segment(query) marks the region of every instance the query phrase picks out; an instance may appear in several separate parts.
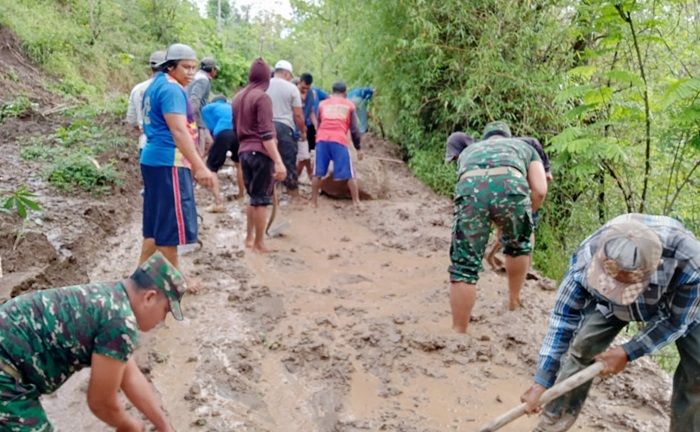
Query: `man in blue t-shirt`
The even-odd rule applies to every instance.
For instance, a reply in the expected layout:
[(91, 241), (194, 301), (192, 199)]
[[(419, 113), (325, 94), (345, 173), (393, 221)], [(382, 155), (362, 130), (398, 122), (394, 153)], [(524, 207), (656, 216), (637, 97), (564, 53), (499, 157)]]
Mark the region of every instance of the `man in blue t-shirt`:
[(315, 108), (318, 104), (316, 92), (311, 87), (313, 80), (313, 76), (309, 73), (302, 73), (297, 84), (302, 100), (302, 109), (304, 120), (306, 127), (306, 141), (299, 141), (298, 145), (297, 160), (297, 176), (300, 177), (305, 167), (310, 180), (312, 177), (311, 156), (310, 151), (315, 148), (316, 136), (316, 130), (318, 125), (317, 114)]
[(140, 158), (144, 187), (143, 230), (144, 239), (139, 263), (144, 263), (157, 249), (178, 269), (177, 246), (197, 242), (197, 215), (193, 187), (193, 179), (209, 189), (212, 185), (214, 174), (207, 168), (196, 150), (197, 129), (184, 87), (192, 80), (197, 67), (196, 54), (188, 45), (172, 44), (166, 52), (165, 61), (144, 95), (143, 105), (144, 133), (148, 139)]
[[(237, 177), (237, 183), (239, 191), (235, 198), (241, 199), (244, 193), (243, 178), (238, 156), (239, 145), (233, 122), (233, 110), (231, 105), (224, 96), (220, 95), (213, 98), (211, 103), (205, 106), (201, 112), (202, 118), (209, 132), (214, 139), (212, 146), (209, 151), (206, 162), (207, 166), (211, 171), (216, 172), (224, 165), (228, 151), (231, 153), (231, 158), (236, 167)], [(215, 198), (215, 204), (207, 209), (209, 212), (218, 213), (225, 210), (218, 180), (215, 175), (213, 190)]]
[(355, 104), (356, 110), (360, 125), (360, 132), (363, 134), (368, 131), (368, 105), (377, 91), (373, 88), (369, 87), (359, 87), (351, 90), (347, 93), (347, 98)]

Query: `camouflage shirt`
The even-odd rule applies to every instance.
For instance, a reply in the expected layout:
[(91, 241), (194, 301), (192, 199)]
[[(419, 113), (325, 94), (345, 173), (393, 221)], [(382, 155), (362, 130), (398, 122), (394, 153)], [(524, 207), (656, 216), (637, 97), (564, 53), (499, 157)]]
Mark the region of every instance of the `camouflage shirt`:
[(541, 160), (535, 149), (520, 139), (508, 138), (494, 138), (468, 145), (459, 155), (458, 164), (458, 176), (469, 170), (507, 166), (515, 168), (525, 176), (530, 162)]
[(83, 285), (39, 291), (14, 298), (0, 306), (0, 359), (9, 362), (22, 374), (24, 381), (34, 384), (41, 393), (52, 393), (75, 372), (91, 364), (91, 354), (98, 353), (125, 362), (136, 347), (138, 340), (137, 323), (124, 286), (121, 282)]

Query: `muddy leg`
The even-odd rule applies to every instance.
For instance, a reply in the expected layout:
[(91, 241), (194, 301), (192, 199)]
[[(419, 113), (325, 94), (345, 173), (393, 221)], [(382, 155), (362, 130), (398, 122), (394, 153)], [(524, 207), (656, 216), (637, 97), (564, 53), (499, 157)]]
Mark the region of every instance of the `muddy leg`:
[(235, 164), (236, 172), (236, 177), (238, 189), (238, 193), (236, 196), (237, 199), (241, 199), (243, 198), (245, 194), (243, 174), (242, 168), (240, 162), (236, 162)]
[(450, 301), (453, 320), (453, 329), (458, 333), (466, 333), (470, 319), (472, 310), (474, 306), (476, 298), (476, 285), (463, 282), (451, 282)]
[(313, 207), (315, 208), (319, 207), (317, 202), (320, 186), (321, 178), (317, 176), (314, 176), (312, 180), (312, 191), (311, 202)]
[(505, 266), (507, 275), (509, 292), (509, 305), (508, 307), (511, 311), (521, 307), (520, 298), (520, 292), (524, 284), (530, 262), (530, 255), (511, 256), (507, 255), (505, 257)]
[(253, 211), (253, 215), (255, 239), (252, 247), (254, 251), (261, 253), (267, 253), (274, 252), (274, 250), (267, 248), (264, 242), (264, 233), (267, 220), (267, 206), (256, 206), (252, 207)]
[(254, 212), (255, 208), (254, 206), (248, 205), (246, 209), (247, 225), (246, 227), (247, 231), (245, 242), (245, 248), (253, 248), (254, 242), (255, 225)]
[(156, 252), (156, 247), (154, 238), (144, 238), (138, 264), (139, 266), (142, 264)]
[(348, 187), (350, 191), (353, 203), (356, 207), (360, 205), (359, 192), (359, 188), (356, 179), (353, 178), (348, 180)]

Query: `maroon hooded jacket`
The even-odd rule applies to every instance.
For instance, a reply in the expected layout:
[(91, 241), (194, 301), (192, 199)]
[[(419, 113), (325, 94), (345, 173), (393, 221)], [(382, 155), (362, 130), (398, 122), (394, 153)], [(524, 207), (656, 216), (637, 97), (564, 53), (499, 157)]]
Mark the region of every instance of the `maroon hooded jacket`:
[(239, 142), (239, 153), (255, 151), (270, 156), (264, 148), (262, 143), (275, 137), (275, 130), (273, 120), (272, 101), (266, 93), (270, 80), (270, 68), (261, 57), (252, 62), (249, 74), (249, 82), (243, 89), (236, 94), (232, 102), (235, 128)]

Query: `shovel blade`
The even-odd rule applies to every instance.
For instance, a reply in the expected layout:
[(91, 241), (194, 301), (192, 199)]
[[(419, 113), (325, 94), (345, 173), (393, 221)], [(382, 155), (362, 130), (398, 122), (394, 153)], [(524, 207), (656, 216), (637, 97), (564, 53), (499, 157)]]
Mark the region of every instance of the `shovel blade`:
[(269, 237), (276, 237), (284, 235), (284, 230), (290, 226), (291, 225), (289, 221), (285, 220), (274, 226), (269, 229), (267, 233)]

